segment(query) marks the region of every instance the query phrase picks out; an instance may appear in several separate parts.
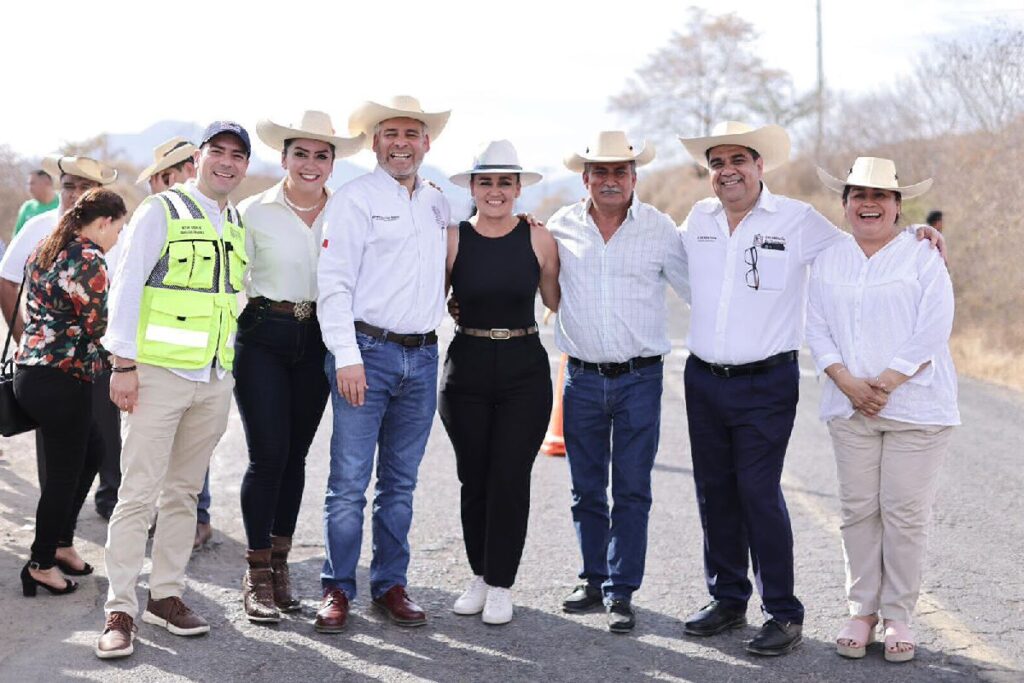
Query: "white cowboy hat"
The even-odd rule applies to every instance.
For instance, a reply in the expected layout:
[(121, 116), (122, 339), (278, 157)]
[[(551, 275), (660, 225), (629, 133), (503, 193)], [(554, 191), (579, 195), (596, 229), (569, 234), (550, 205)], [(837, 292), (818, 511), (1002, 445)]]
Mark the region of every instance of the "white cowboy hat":
[(310, 139), (325, 142), (334, 146), (336, 158), (351, 156), (361, 150), (366, 136), (360, 134), (351, 138), (337, 136), (328, 113), (314, 110), (305, 110), (298, 124), (280, 125), (266, 119), (260, 120), (256, 126), (257, 135), (268, 146), (278, 151), (283, 151), (285, 141), (291, 139)]
[(88, 179), (103, 185), (113, 183), (116, 179), (118, 174), (117, 170), (103, 163), (87, 157), (63, 156), (46, 156), (42, 161), (42, 168), (53, 177), (59, 179), (63, 174), (72, 175)]
[(425, 112), (417, 99), (410, 96), (401, 95), (391, 98), (390, 103), (385, 105), (370, 101), (366, 101), (355, 110), (351, 115), (348, 122), (350, 134), (355, 135), (363, 133), (367, 136), (367, 145), (371, 144), (375, 126), (382, 121), (394, 118), (410, 118), (421, 121), (426, 125), (428, 135), (432, 141), (437, 139), (444, 128), (450, 115), (450, 111), (437, 112), (431, 113)]
[(469, 188), (472, 175), (483, 174), (515, 174), (519, 175), (521, 186), (533, 185), (542, 179), (542, 175), (536, 172), (525, 170), (520, 166), (517, 153), (511, 142), (507, 140), (498, 140), (487, 143), (481, 147), (473, 162), (473, 168), (450, 177), (452, 184)]
[(790, 139), (785, 130), (780, 126), (772, 124), (757, 128), (745, 123), (733, 121), (726, 121), (715, 125), (710, 136), (691, 138), (678, 137), (695, 161), (703, 167), (708, 168), (707, 151), (714, 147), (722, 145), (738, 145), (756, 150), (763, 160), (764, 172), (770, 171), (788, 161), (790, 152)]
[(184, 137), (176, 136), (162, 143), (154, 148), (154, 162), (141, 171), (135, 183), (140, 183), (165, 170), (192, 157), (197, 147)]
[(824, 185), (835, 192), (842, 193), (847, 186), (854, 186), (881, 189), (899, 192), (903, 199), (909, 199), (923, 194), (931, 188), (934, 181), (930, 178), (912, 185), (900, 186), (894, 162), (888, 159), (871, 157), (857, 157), (845, 181), (839, 179), (832, 176), (819, 167), (817, 171), (818, 176)]
[(655, 158), (655, 149), (653, 144), (648, 144), (642, 140), (637, 144), (631, 144), (623, 131), (603, 131), (598, 133), (594, 141), (581, 152), (571, 154), (564, 158), (564, 163), (567, 168), (575, 172), (580, 172), (584, 171), (586, 163), (610, 163), (628, 161), (634, 161), (637, 167), (647, 164)]

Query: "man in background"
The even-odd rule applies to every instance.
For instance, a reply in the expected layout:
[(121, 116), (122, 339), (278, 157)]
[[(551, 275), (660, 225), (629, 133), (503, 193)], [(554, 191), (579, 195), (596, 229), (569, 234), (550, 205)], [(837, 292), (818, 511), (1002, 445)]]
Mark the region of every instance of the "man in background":
[(27, 221), (36, 216), (58, 208), (59, 198), (54, 188), (53, 179), (45, 170), (37, 169), (31, 172), (28, 177), (28, 191), (32, 198), (24, 202), (19, 210), (12, 236), (17, 235)]

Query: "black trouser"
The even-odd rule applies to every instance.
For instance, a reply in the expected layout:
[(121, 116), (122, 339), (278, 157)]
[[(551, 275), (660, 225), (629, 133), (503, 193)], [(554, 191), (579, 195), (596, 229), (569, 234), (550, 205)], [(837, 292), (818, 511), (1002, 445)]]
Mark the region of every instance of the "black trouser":
[(500, 341), (457, 334), (448, 349), (439, 400), (439, 413), (453, 445), (461, 487), (461, 514), (465, 545), (470, 565), (475, 575), (483, 576), (488, 585), (507, 588), (514, 584), (526, 536), (529, 512), (531, 475), (534, 460), (543, 440), (552, 405), (552, 391), (548, 356), (536, 334)]
[(24, 410), (38, 423), (45, 454), (46, 475), (37, 508), (35, 538), (31, 548), (31, 559), (42, 568), (53, 567), (56, 548), (72, 546), (78, 515), (98, 468), (102, 451), (101, 437), (92, 420), (92, 385), (54, 367), (46, 366), (18, 366), (15, 375), (15, 393)]
[[(94, 378), (92, 385), (92, 414), (93, 426), (100, 434), (100, 441), (90, 441), (90, 447), (96, 447), (100, 449), (99, 483), (94, 498), (96, 508), (109, 516), (117, 502), (117, 492), (121, 481), (120, 462), (121, 441), (120, 428), (120, 411), (109, 397), (110, 372), (107, 372)], [(38, 478), (41, 490), (45, 483), (46, 477), (46, 464), (45, 447), (41, 433), (38, 429), (35, 434)]]
[(326, 351), (316, 317), (300, 321), (291, 316), (251, 305), (241, 313), (235, 347), (234, 373), (236, 381), (234, 391), (247, 442), (250, 461), (241, 485), (241, 507), (249, 548), (256, 550), (270, 548), (270, 535), (291, 537), (294, 532), (304, 487), (305, 458), (322, 417), (330, 391), (323, 369)]

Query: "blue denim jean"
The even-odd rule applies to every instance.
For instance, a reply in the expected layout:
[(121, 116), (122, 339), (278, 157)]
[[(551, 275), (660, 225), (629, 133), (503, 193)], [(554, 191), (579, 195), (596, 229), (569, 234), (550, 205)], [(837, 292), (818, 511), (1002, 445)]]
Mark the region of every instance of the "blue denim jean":
[(376, 482), (372, 511), (372, 558), (370, 566), (371, 596), (378, 597), (395, 585), (405, 585), (410, 554), (408, 536), (413, 514), (413, 497), (419, 466), (423, 456), (436, 409), (438, 352), (436, 344), (409, 348), (358, 333), (356, 337), (361, 353), (368, 386), (363, 407), (352, 407), (338, 391), (334, 355), (327, 353), (325, 368), (330, 384), (333, 412), (333, 431), (331, 441), (331, 460), (324, 511), (326, 557), (321, 575), (323, 588), (341, 588), (351, 601), (357, 594), (355, 576), (361, 550), (366, 492), (373, 469), (375, 450), (377, 454)]
[[(604, 377), (593, 371), (569, 365), (566, 370), (563, 399), (564, 435), (572, 483), (572, 513), (583, 561), (579, 577), (590, 585), (602, 589), (606, 602), (612, 599), (628, 601), (641, 584), (645, 567), (648, 521), (652, 501), (651, 474), (659, 442), (663, 365), (659, 363), (615, 377)], [(608, 505), (609, 464), (611, 468), (612, 507)]]

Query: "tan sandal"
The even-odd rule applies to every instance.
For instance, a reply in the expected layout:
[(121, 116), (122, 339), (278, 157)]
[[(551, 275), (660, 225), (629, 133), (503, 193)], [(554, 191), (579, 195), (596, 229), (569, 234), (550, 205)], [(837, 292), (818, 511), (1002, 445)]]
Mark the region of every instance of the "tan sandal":
[(838, 634), (836, 640), (836, 650), (839, 655), (848, 658), (857, 659), (865, 657), (867, 646), (875, 641), (875, 628), (878, 621), (870, 622), (855, 617), (848, 619)]
[[(885, 649), (884, 654), (885, 660), (889, 662), (905, 662), (910, 661), (915, 657), (916, 647), (913, 632), (906, 623), (894, 620), (886, 620), (884, 634)], [(910, 650), (899, 650), (901, 644), (910, 646)]]

